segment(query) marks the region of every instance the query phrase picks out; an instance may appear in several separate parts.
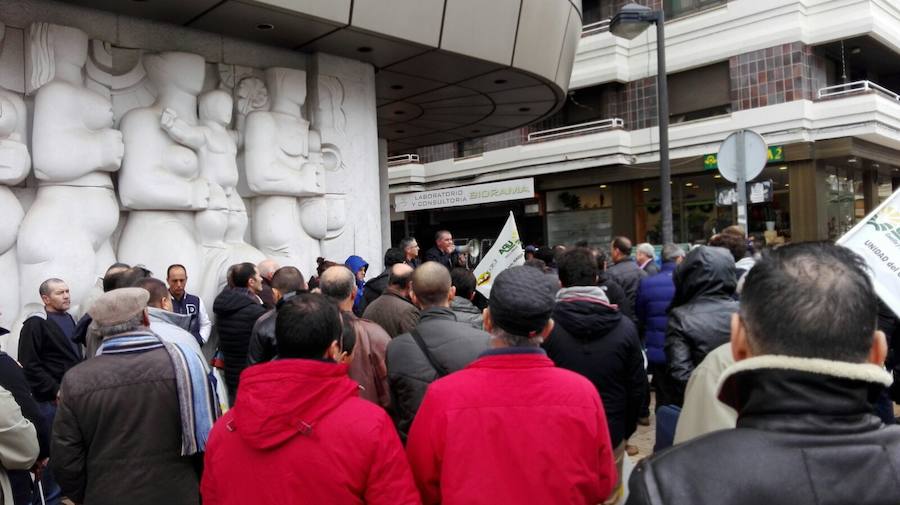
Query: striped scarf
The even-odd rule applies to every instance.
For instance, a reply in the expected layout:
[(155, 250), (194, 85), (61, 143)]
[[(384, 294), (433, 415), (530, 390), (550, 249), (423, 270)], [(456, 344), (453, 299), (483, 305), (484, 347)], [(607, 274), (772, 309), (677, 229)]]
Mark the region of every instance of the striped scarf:
[(109, 355), (144, 352), (165, 347), (171, 359), (174, 368), (179, 402), (182, 430), (182, 455), (186, 456), (204, 452), (209, 433), (215, 421), (221, 414), (215, 390), (215, 377), (207, 371), (201, 358), (193, 351), (172, 343), (164, 342), (153, 333), (137, 332), (105, 340), (97, 354)]

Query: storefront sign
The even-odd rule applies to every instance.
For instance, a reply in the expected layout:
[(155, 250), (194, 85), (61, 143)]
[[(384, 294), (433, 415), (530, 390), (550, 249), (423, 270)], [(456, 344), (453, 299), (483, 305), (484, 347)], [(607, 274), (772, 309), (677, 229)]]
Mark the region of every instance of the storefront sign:
[(400, 212), (480, 204), (521, 199), (529, 199), (534, 197), (534, 178), (527, 178), (466, 186), (414, 193), (403, 194), (395, 196), (395, 211)]
[(900, 191), (897, 191), (839, 239), (837, 243), (849, 248), (861, 256), (869, 266), (869, 273), (876, 292), (885, 304), (889, 306), (896, 315), (900, 316)]
[[(768, 146), (767, 163), (779, 162), (783, 162), (785, 158), (784, 155), (784, 146)], [(703, 155), (704, 166), (704, 170), (714, 170), (718, 169), (718, 165), (717, 154), (716, 153)]]

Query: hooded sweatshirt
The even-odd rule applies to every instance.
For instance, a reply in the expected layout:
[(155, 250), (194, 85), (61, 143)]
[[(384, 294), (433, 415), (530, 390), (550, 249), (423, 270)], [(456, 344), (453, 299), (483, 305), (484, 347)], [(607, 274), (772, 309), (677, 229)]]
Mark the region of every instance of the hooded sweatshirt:
[[(368, 269), (368, 263), (362, 258), (355, 255), (350, 255), (345, 262), (345, 264), (352, 272), (355, 277), (362, 268)], [(365, 282), (357, 278), (356, 282), (358, 290), (354, 300), (353, 311), (357, 316), (362, 316), (362, 303), (364, 294)]]
[(557, 303), (552, 314), (556, 326), (542, 346), (557, 366), (571, 370), (588, 378), (598, 390), (604, 406), (613, 448), (634, 432), (645, 391), (647, 380), (641, 346), (634, 324), (608, 303), (605, 293), (599, 286), (578, 286), (561, 289), (557, 294)]
[(235, 406), (215, 424), (208, 443), (201, 489), (204, 505), (259, 503), (322, 504), (418, 504), (419, 500), (410, 469), (392, 422), (383, 409), (358, 397), (358, 385), (347, 377), (347, 366), (321, 360), (284, 359), (256, 365), (244, 371)]

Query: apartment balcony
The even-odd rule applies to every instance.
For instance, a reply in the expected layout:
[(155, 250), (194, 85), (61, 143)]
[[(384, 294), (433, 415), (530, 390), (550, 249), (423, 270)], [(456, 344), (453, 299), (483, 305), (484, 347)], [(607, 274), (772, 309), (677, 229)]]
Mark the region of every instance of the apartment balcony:
[[(878, 40), (896, 53), (900, 53), (900, 4), (883, 0), (755, 0), (751, 1), (734, 1), (666, 22), (667, 71), (673, 73), (728, 59), (747, 52), (795, 42), (813, 45), (867, 35)], [(577, 51), (569, 89), (576, 89), (608, 82), (629, 82), (656, 75), (655, 30), (650, 30), (631, 41), (616, 37), (601, 28), (583, 32)]]
[[(484, 152), (480, 156), (423, 163), (410, 158), (389, 168), (391, 193), (397, 193), (579, 170), (597, 167), (632, 167), (636, 170), (652, 169), (658, 161), (658, 129), (654, 127), (628, 131), (620, 119), (609, 119), (531, 133), (530, 141), (522, 145)], [(670, 127), (670, 155), (673, 160), (697, 157), (716, 152), (726, 136), (737, 129), (751, 129), (760, 133), (771, 145), (785, 145), (848, 137), (856, 138), (889, 148), (900, 150), (900, 95), (867, 80), (820, 89), (815, 100), (801, 100), (733, 112), (718, 116), (675, 124)]]

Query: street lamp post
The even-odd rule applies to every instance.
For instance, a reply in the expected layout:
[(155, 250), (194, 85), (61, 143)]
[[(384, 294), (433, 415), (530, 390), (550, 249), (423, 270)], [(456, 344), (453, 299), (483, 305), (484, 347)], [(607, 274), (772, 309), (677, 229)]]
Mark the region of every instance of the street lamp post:
[(663, 244), (673, 242), (673, 228), (671, 186), (670, 180), (671, 174), (668, 133), (669, 111), (665, 59), (665, 41), (664, 28), (665, 16), (663, 10), (655, 11), (647, 7), (633, 3), (629, 3), (622, 7), (620, 11), (612, 18), (610, 25), (610, 32), (614, 35), (631, 40), (645, 31), (651, 23), (656, 24), (657, 36), (657, 87), (660, 169), (660, 188), (662, 220), (662, 240)]

